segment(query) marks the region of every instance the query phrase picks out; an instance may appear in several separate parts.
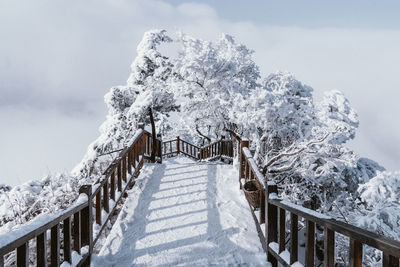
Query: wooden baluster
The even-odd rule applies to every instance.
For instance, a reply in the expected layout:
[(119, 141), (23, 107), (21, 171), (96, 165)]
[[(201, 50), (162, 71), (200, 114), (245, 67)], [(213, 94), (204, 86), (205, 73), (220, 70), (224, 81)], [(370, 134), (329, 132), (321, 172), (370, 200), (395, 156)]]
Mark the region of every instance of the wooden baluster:
[(17, 266), (20, 267), (28, 267), (29, 265), (29, 243), (27, 242), (17, 248)]
[(244, 147), (248, 147), (249, 143), (248, 140), (242, 140), (241, 145), (239, 151), (239, 177), (240, 189), (242, 189), (242, 185), (241, 180), (244, 176), (245, 164), (245, 157), (243, 153), (243, 149)]
[(100, 225), (101, 225), (101, 189), (96, 195), (96, 201), (95, 205), (96, 215), (96, 223)]
[(392, 256), (387, 253), (383, 252), (383, 257), (382, 266), (385, 267), (399, 267), (399, 258)]
[(260, 206), (260, 216), (259, 220), (260, 224), (261, 224), (265, 223), (265, 215), (266, 217), (265, 208), (265, 200), (266, 194), (265, 196), (264, 190), (260, 190), (261, 205)]
[(180, 138), (181, 137), (177, 136), (177, 154), (181, 153), (180, 152)]
[(349, 254), (350, 262), (350, 266), (353, 267), (361, 267), (362, 265), (362, 243), (357, 240), (350, 238), (350, 246), (349, 244), (350, 249)]
[(103, 189), (103, 204), (105, 212), (109, 213), (109, 194), (108, 177), (104, 184)]
[(285, 250), (286, 238), (286, 230), (285, 232), (286, 224), (286, 212), (284, 209), (280, 208), (279, 209), (279, 253), (283, 252)]
[(63, 229), (64, 249), (63, 247), (64, 255), (64, 261), (66, 261), (70, 263), (71, 264), (71, 222), (70, 217), (67, 218), (63, 220)]
[(119, 162), (117, 168), (117, 183), (118, 191), (121, 192), (122, 190), (122, 181), (121, 166), (121, 162)]
[[(88, 206), (81, 210), (80, 218), (81, 220), (81, 227), (80, 231), (81, 237), (81, 246), (89, 246), (89, 255), (91, 255), (93, 248), (93, 236), (92, 232), (93, 226), (92, 205), (91, 197), (92, 193), (92, 186), (90, 185), (85, 185), (80, 187), (79, 193), (85, 193), (88, 197)], [(90, 265), (90, 257), (88, 257), (87, 261), (87, 265)]]
[(122, 161), (122, 175), (124, 182), (127, 182), (127, 171), (126, 162), (127, 164), (126, 159), (126, 155), (124, 155)]
[(172, 142), (169, 142), (170, 146), (170, 153), (172, 153)]
[(190, 155), (193, 156), (193, 147), (194, 146), (190, 145)]
[(73, 238), (74, 242), (73, 245), (74, 251), (78, 252), (80, 255), (81, 245), (81, 223), (80, 212), (76, 212), (74, 215), (73, 224)]
[(334, 231), (326, 227), (325, 226), (324, 235), (324, 267), (334, 267), (334, 251), (335, 241), (334, 237), (335, 235)]
[(305, 254), (305, 267), (310, 267), (314, 266), (314, 253), (315, 241), (314, 243), (315, 237), (315, 223), (311, 221), (307, 220), (306, 221), (306, 235)]
[[(269, 243), (273, 242), (277, 242), (277, 236), (278, 232), (277, 230), (278, 224), (278, 220), (277, 207), (273, 205), (268, 203), (268, 199), (269, 195), (273, 193), (277, 194), (278, 192), (277, 187), (278, 186), (270, 184), (272, 185), (268, 185), (266, 194), (267, 198), (267, 212), (266, 210), (267, 216), (267, 222), (265, 225), (266, 234), (266, 238), (267, 248), (269, 245)], [(267, 256), (268, 261), (272, 264), (273, 267), (277, 267), (277, 261), (270, 252)]]
[(247, 159), (245, 162), (245, 179), (247, 180), (249, 177), (249, 165)]
[(129, 175), (132, 175), (132, 163), (131, 152), (131, 148), (130, 148), (127, 153), (127, 158), (128, 162), (127, 163), (127, 170)]
[(110, 191), (111, 195), (111, 199), (115, 201), (115, 170), (111, 173), (110, 184), (111, 188), (110, 189), (111, 193)]
[(291, 230), (290, 236), (291, 234), (290, 245), (290, 264), (292, 264), (298, 261), (298, 217), (296, 214), (292, 213), (290, 215), (291, 225), (290, 232)]
[(43, 267), (47, 266), (47, 237), (46, 239), (47, 232), (45, 231), (37, 236), (36, 239), (36, 246), (37, 266), (39, 267)]
[(59, 228), (60, 230), (59, 224), (57, 224), (51, 228), (51, 266), (54, 267), (58, 267), (60, 264), (60, 233)]

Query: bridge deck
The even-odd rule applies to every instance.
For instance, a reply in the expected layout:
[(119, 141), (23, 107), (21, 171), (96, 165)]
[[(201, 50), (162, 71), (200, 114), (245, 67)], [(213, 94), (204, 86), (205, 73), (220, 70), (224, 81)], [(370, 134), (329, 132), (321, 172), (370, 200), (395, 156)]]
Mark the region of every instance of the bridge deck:
[(165, 159), (163, 164), (149, 164), (145, 166), (135, 185), (132, 189), (117, 220), (98, 255), (93, 257), (93, 266), (129, 266), (133, 265), (156, 266), (180, 266), (193, 265), (197, 266), (214, 265), (219, 266), (236, 265), (266, 265), (266, 257), (259, 240), (254, 222), (246, 201), (238, 187), (237, 172), (232, 166), (218, 163), (199, 163), (183, 157)]

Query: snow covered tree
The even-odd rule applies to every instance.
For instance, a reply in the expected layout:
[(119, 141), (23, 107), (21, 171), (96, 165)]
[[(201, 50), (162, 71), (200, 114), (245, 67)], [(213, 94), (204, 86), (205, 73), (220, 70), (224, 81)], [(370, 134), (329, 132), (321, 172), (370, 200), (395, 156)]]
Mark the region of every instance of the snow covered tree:
[[(100, 128), (100, 136), (89, 146), (88, 151), (80, 164), (74, 168), (74, 173), (86, 177), (99, 172), (95, 166), (96, 163), (101, 165), (102, 161), (99, 156), (112, 151), (118, 150), (125, 146), (135, 133), (140, 122), (151, 123), (152, 129), (152, 135), (156, 137), (156, 123), (159, 121), (165, 121), (164, 117), (168, 116), (168, 113), (178, 108), (175, 104), (174, 95), (168, 86), (168, 80), (171, 76), (173, 66), (167, 57), (163, 56), (158, 50), (158, 47), (161, 43), (173, 41), (166, 34), (166, 30), (150, 30), (144, 34), (142, 41), (138, 44), (137, 51), (138, 54), (131, 66), (132, 71), (125, 86), (116, 86), (111, 88), (109, 92), (105, 95), (105, 101), (108, 108), (108, 113), (107, 118)], [(153, 161), (156, 154), (151, 155)], [(110, 162), (106, 160), (105, 166)], [(157, 145), (154, 141), (153, 146)]]
[(350, 139), (354, 139), (356, 130), (359, 124), (358, 117), (356, 112), (351, 106), (349, 102), (343, 93), (337, 90), (333, 90), (324, 93), (324, 98), (318, 106), (318, 116), (320, 121), (325, 124), (326, 127), (332, 129), (338, 128), (342, 130), (337, 131), (337, 135), (332, 139), (332, 142), (339, 143), (344, 143)]
[(186, 98), (182, 106), (182, 110), (191, 122), (193, 130), (193, 134), (197, 134), (209, 140), (212, 138), (218, 138), (222, 136), (225, 128), (231, 128), (230, 112), (233, 104), (233, 100), (240, 94), (247, 94), (257, 86), (257, 80), (259, 77), (259, 71), (257, 66), (252, 59), (253, 52), (243, 45), (235, 42), (232, 36), (225, 34), (215, 43), (209, 42), (194, 38), (181, 33), (178, 40), (182, 46), (178, 58), (175, 62), (175, 71), (180, 79), (179, 90), (182, 96)]

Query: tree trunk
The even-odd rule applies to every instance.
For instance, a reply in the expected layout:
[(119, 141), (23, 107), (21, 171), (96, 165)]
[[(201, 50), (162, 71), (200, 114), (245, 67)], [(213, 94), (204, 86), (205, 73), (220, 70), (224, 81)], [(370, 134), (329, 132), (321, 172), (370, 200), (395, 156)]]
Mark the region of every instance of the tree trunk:
[(152, 130), (152, 141), (153, 139), (152, 145), (152, 149), (150, 159), (150, 161), (154, 163), (155, 161), (155, 154), (157, 149), (156, 136), (156, 131), (154, 119), (152, 109), (150, 106), (148, 109), (149, 113)]

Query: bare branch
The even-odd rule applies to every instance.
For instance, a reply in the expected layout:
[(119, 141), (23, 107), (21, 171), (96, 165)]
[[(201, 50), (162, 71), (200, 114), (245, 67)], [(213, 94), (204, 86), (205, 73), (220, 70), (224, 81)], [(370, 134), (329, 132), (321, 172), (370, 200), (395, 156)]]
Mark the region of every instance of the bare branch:
[(292, 152), (287, 152), (293, 149), (293, 147), (291, 147), (287, 150), (284, 152), (273, 157), (264, 165), (263, 169), (263, 173), (265, 174), (269, 167), (279, 160), (283, 158), (284, 157), (292, 156), (300, 154), (302, 152), (312, 145), (321, 143), (326, 140), (326, 139), (330, 134), (331, 133), (327, 133), (322, 139), (318, 140), (313, 140), (307, 143), (301, 148), (297, 150)]

